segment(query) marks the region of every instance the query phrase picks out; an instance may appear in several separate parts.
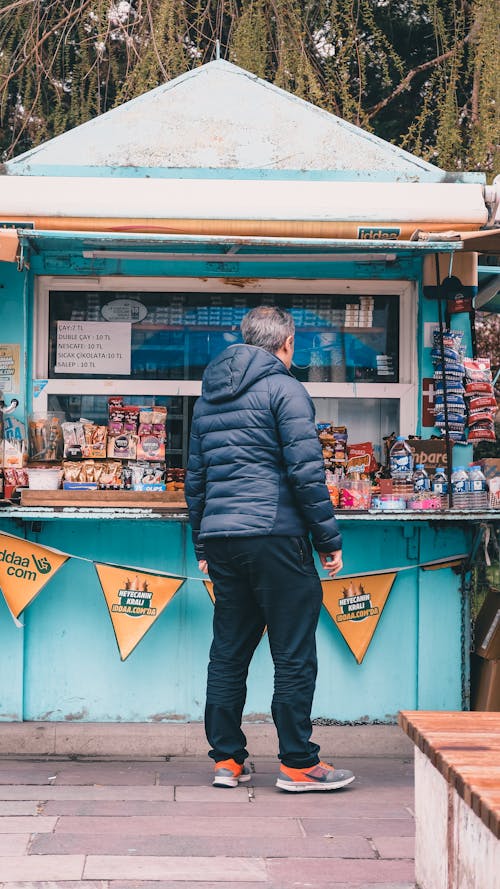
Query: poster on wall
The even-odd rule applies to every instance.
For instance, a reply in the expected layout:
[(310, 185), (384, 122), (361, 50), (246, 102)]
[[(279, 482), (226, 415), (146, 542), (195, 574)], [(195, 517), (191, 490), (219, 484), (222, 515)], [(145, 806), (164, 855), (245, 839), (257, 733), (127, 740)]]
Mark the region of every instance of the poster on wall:
[(20, 344), (0, 344), (0, 390), (4, 393), (20, 393)]
[(120, 375), (129, 376), (131, 371), (131, 322), (62, 321), (58, 320), (57, 325), (57, 340), (55, 373), (85, 375)]

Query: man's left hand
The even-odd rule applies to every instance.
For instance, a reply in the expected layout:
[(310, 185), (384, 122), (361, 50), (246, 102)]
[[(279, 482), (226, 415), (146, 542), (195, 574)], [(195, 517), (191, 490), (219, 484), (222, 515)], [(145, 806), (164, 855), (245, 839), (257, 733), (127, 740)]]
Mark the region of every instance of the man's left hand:
[(337, 573), (343, 568), (342, 554), (342, 550), (338, 550), (331, 553), (319, 553), (320, 560), (323, 567), (328, 573), (331, 578), (334, 578)]
[(198, 565), (199, 570), (203, 573), (207, 574), (208, 576), (208, 564), (206, 560), (199, 560)]

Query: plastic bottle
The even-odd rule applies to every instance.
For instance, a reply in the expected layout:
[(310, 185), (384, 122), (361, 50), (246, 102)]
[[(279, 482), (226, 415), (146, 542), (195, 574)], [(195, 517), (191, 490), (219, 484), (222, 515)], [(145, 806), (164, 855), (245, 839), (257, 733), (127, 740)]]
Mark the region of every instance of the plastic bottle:
[(448, 492), (448, 483), (447, 479), (446, 470), (442, 467), (436, 467), (435, 473), (431, 485), (433, 493), (441, 495), (446, 495)]
[(470, 506), (473, 509), (482, 509), (488, 507), (488, 496), (486, 479), (479, 465), (473, 465), (469, 466), (468, 478), (469, 476)]
[(412, 479), (415, 493), (423, 493), (430, 489), (430, 483), (428, 475), (425, 469), (423, 464), (416, 464)]
[(467, 470), (462, 466), (458, 466), (452, 471), (451, 482), (453, 498), (453, 507), (465, 509), (470, 508), (469, 487), (469, 479)]
[(391, 478), (399, 480), (410, 480), (412, 475), (414, 459), (412, 449), (406, 441), (404, 437), (399, 435), (391, 448), (389, 458)]

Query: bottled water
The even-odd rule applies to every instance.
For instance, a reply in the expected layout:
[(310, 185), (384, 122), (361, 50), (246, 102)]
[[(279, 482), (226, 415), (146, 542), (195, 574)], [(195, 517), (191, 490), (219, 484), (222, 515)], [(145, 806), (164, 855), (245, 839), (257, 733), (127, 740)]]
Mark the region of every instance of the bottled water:
[(448, 492), (448, 482), (446, 472), (443, 467), (436, 467), (435, 473), (432, 482), (432, 489), (433, 493), (441, 495), (446, 495)]
[(469, 478), (467, 470), (462, 465), (453, 470), (451, 478), (451, 483), (453, 498), (453, 506), (456, 508), (460, 508), (465, 509), (470, 508), (470, 495), (469, 497), (470, 487)]
[(444, 509), (448, 507), (448, 480), (445, 468), (444, 467), (437, 467), (431, 483), (432, 492), (441, 499), (441, 508)]
[(413, 474), (412, 479), (415, 493), (424, 493), (430, 489), (430, 483), (428, 475), (425, 469), (423, 464), (416, 464), (415, 471)]
[(486, 479), (479, 465), (470, 465), (468, 475), (469, 479), (470, 501), (470, 507), (473, 509), (484, 509), (488, 508), (488, 495)]
[(396, 440), (391, 448), (389, 458), (391, 478), (402, 481), (411, 479), (413, 468), (414, 458), (412, 449), (403, 436), (398, 436)]

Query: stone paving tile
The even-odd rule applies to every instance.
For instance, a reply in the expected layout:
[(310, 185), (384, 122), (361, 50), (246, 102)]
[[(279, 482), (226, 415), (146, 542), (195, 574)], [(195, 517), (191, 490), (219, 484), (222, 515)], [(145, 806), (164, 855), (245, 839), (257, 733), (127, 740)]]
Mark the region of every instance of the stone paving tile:
[(25, 815), (35, 815), (38, 813), (38, 809), (36, 801), (23, 801), (21, 800), (5, 801), (0, 800), (0, 816)]
[(33, 833), (49, 832), (53, 831), (57, 821), (57, 817), (31, 816), (15, 816), (11, 817), (7, 816), (5, 817), (0, 817), (0, 834)]
[[(382, 801), (372, 794), (366, 798), (358, 797), (353, 793), (348, 796), (344, 794), (342, 790), (322, 793), (313, 792), (305, 794), (281, 792), (266, 794), (256, 789), (252, 806), (267, 811), (269, 807), (283, 815), (310, 817), (362, 817), (379, 818), (404, 820), (413, 818), (407, 806), (399, 800), (392, 798), (388, 801)], [(188, 788), (182, 788), (183, 794), (183, 801), (187, 795)]]
[(178, 786), (175, 790), (175, 799), (179, 802), (214, 802), (223, 798), (224, 803), (237, 804), (249, 799), (248, 798), (248, 791), (244, 785), (234, 788), (229, 789), (227, 788), (223, 789), (210, 786)]
[(54, 764), (50, 764), (42, 769), (35, 769), (32, 767), (28, 770), (15, 770), (12, 766), (0, 768), (0, 785), (10, 785), (14, 783), (18, 784), (35, 785), (46, 785), (50, 783), (49, 778), (54, 778), (56, 774), (56, 768)]
[[(151, 816), (127, 817), (110, 817), (102, 818), (62, 816), (57, 822), (56, 834), (66, 833), (79, 834), (96, 834), (140, 836), (153, 836), (170, 835), (175, 836), (239, 836), (300, 837), (301, 831), (296, 818), (277, 818), (267, 817), (262, 819), (225, 817), (214, 818), (192, 817), (171, 815), (164, 817)], [(53, 821), (57, 819), (46, 819)]]
[[(362, 805), (351, 811), (338, 811), (333, 801), (318, 794), (314, 796), (276, 794), (276, 799), (260, 800), (250, 800), (244, 797), (235, 803), (231, 801), (231, 790), (220, 792), (213, 802), (190, 802), (97, 800), (93, 799), (51, 800), (42, 803), (39, 808), (43, 815), (105, 817), (169, 816), (173, 815), (210, 818), (228, 815), (228, 809), (232, 817), (262, 818), (267, 817), (301, 817), (304, 823), (311, 820), (313, 832), (329, 831), (330, 822), (325, 819), (333, 819), (337, 829), (344, 833), (361, 831), (351, 829), (357, 819), (364, 819), (372, 826), (363, 827), (363, 835), (370, 835), (374, 832), (389, 836), (411, 834), (414, 830), (414, 818), (404, 806), (392, 817), (383, 809), (379, 809), (375, 816), (365, 818), (364, 809)], [(318, 830), (314, 830), (314, 822), (318, 822)]]
[[(248, 798), (239, 804), (228, 804), (223, 802), (231, 793), (226, 794), (221, 793), (220, 802), (208, 803), (185, 803), (162, 801), (151, 801), (139, 800), (135, 801), (101, 800), (50, 800), (41, 805), (40, 810), (45, 815), (107, 817), (111, 816), (126, 817), (153, 816), (182, 816), (211, 818), (228, 815), (228, 808), (232, 816), (257, 817), (262, 817), (262, 811), (257, 811)], [(266, 807), (266, 816), (288, 816), (288, 812), (280, 810), (274, 811)], [(390, 829), (385, 832), (391, 834)]]
[(294, 858), (285, 859), (267, 859), (268, 876), (274, 889), (281, 889), (282, 885), (311, 885), (316, 889), (317, 883), (335, 885), (335, 881), (364, 884), (368, 881), (376, 884), (399, 881), (411, 881), (414, 877), (414, 862), (401, 860), (374, 860), (364, 861), (336, 859), (334, 863), (330, 860), (312, 859), (300, 859)]
[[(393, 859), (400, 858), (414, 858), (415, 852), (415, 840), (414, 836), (408, 836), (380, 835), (371, 835), (374, 844), (381, 858)], [(383, 824), (380, 829), (383, 829)]]
[(174, 801), (174, 788), (167, 786), (141, 786), (133, 787), (117, 785), (113, 786), (46, 786), (42, 787), (10, 785), (12, 786), (2, 786), (1, 793), (3, 800), (84, 800), (142, 800), (149, 801), (153, 800)]
[(50, 880), (44, 880), (42, 881), (21, 881), (0, 883), (0, 889), (108, 889), (108, 881), (100, 881)]
[(192, 881), (209, 880), (237, 884), (250, 881), (263, 883), (267, 881), (266, 868), (263, 860), (232, 857), (195, 858), (191, 857), (169, 857), (151, 856), (147, 857), (121, 856), (87, 856), (83, 876), (92, 879), (131, 879)]
[(46, 856), (1, 857), (1, 875), (4, 882), (12, 881), (81, 880), (85, 859), (84, 855)]
[[(227, 855), (229, 845), (227, 836), (213, 837), (201, 837), (197, 834), (188, 835), (124, 836), (101, 834), (94, 835), (67, 834), (35, 836), (30, 848), (31, 854), (38, 854), (145, 855), (163, 855), (207, 857)], [(294, 856), (308, 858), (375, 858), (375, 853), (368, 840), (360, 836), (338, 836), (333, 838), (313, 837), (294, 837), (293, 842)], [(289, 857), (291, 845), (288, 837), (250, 837), (230, 834), (230, 851), (232, 856), (243, 857)]]
[[(368, 802), (378, 803), (389, 806), (393, 800), (399, 804), (408, 805), (413, 803), (413, 792), (408, 788), (396, 788), (379, 786), (375, 789), (360, 786), (355, 782), (347, 787), (326, 793), (311, 793), (301, 794), (301, 797), (316, 798), (320, 795), (336, 799), (336, 805), (344, 804), (348, 801), (361, 803)], [(272, 797), (277, 794), (281, 797), (290, 797), (292, 793), (277, 789), (271, 781), (267, 786), (254, 779), (252, 783), (256, 797)], [(189, 791), (189, 787), (184, 790)]]
[[(24, 854), (26, 851), (30, 837), (29, 833), (23, 834), (20, 833), (16, 834), (6, 834), (0, 835), (0, 856), (18, 856)], [(1, 861), (0, 864), (0, 880), (2, 876), (2, 872)]]
[[(109, 889), (221, 889), (221, 883), (209, 881), (183, 881), (181, 885), (176, 880), (175, 882), (162, 880), (158, 881), (140, 880), (111, 880), (109, 883)], [(270, 889), (269, 884), (260, 882), (245, 882), (238, 882), (238, 889), (262, 889), (267, 886)], [(11, 886), (5, 886), (4, 889), (11, 889)], [(346, 887), (346, 889), (351, 889), (351, 887)]]
[(155, 785), (157, 771), (153, 766), (147, 769), (138, 768), (133, 764), (128, 766), (122, 763), (97, 764), (93, 763), (77, 763), (68, 767), (59, 765), (53, 774), (57, 774), (55, 785), (102, 785), (111, 786), (115, 785), (136, 786)]
[[(372, 837), (376, 834), (386, 835), (392, 838), (407, 837), (414, 837), (415, 831), (415, 822), (410, 816), (406, 819), (386, 819), (385, 812), (381, 812), (380, 818), (368, 818), (362, 817), (346, 818), (333, 815), (329, 818), (300, 818), (301, 824), (307, 836), (324, 836), (328, 834), (336, 836), (358, 834), (364, 837)], [(405, 857), (413, 857), (407, 855)]]

